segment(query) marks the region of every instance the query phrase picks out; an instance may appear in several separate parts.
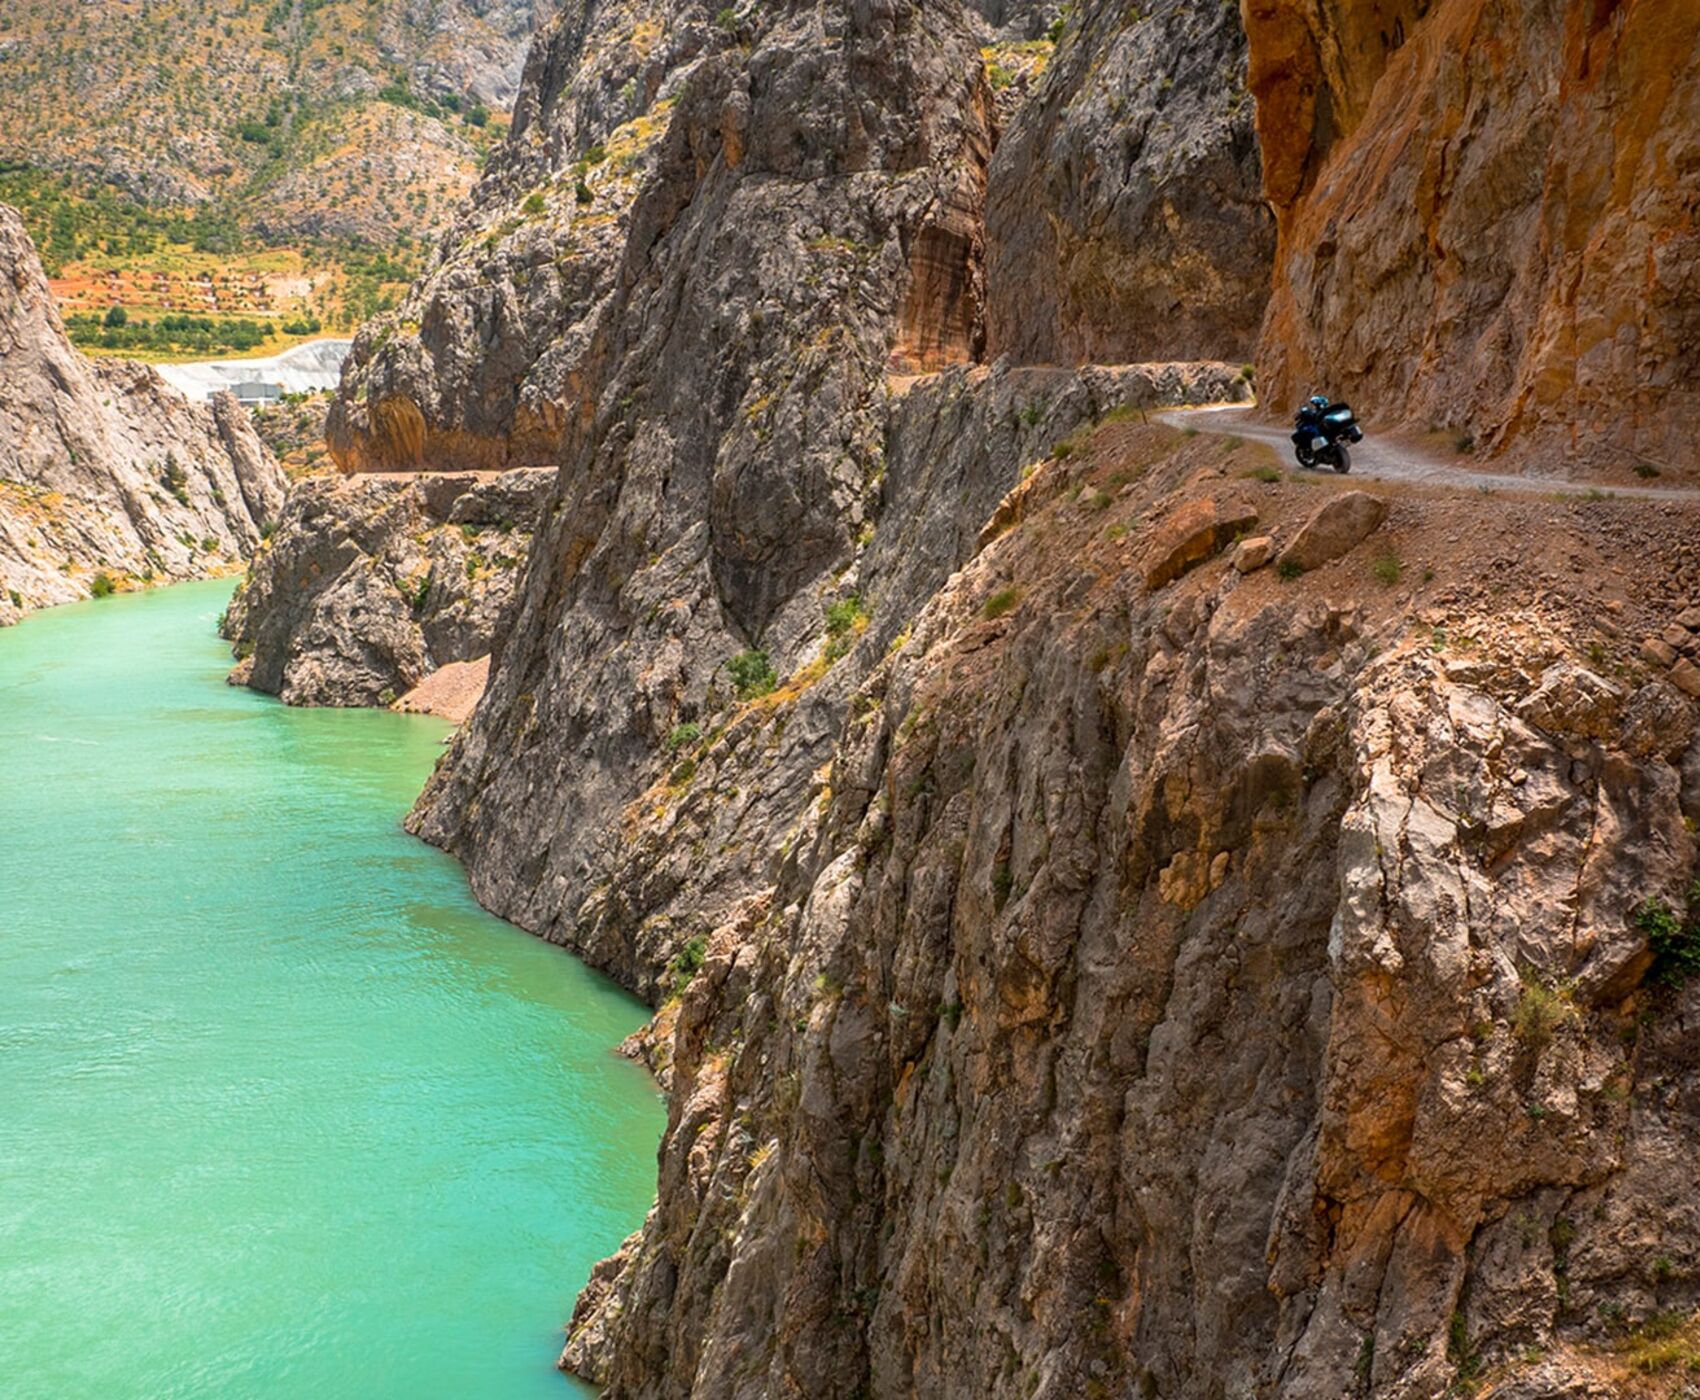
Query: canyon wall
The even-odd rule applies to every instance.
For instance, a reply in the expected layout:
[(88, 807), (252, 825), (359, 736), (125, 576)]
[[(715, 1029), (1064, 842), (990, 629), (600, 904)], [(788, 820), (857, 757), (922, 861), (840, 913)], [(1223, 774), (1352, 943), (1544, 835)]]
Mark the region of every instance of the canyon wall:
[[(559, 466), (494, 645), (489, 691), (438, 767), (408, 824), (462, 858), (481, 902), (606, 970), (659, 1008), (638, 1044), (670, 1093), (656, 1210), (580, 1298), (562, 1362), (623, 1397), (1208, 1395), (1438, 1397), (1465, 1383), (1511, 1398), (1617, 1394), (1630, 1348), (1700, 1302), (1700, 1225), (1684, 1196), (1700, 1078), (1684, 1030), (1700, 1011), (1680, 950), (1700, 948), (1700, 907), (1692, 908), (1700, 748), (1672, 658), (1700, 650), (1700, 563), (1691, 504), (1498, 500), (1285, 479), (1256, 445), (1165, 431), (1147, 408), (1246, 396), (1240, 364), (1261, 315), (1268, 397), (1324, 371), (1403, 421), (1440, 411), (1399, 361), (1418, 343), (1469, 428), (1497, 401), (1478, 321), (1503, 343), (1563, 277), (1517, 209), (1563, 158), (1540, 113), (1661, 112), (1656, 143), (1613, 142), (1625, 187), (1575, 211), (1590, 229), (1624, 201), (1654, 234), (1633, 296), (1649, 372), (1682, 365), (1660, 253), (1688, 237), (1681, 182), (1629, 188), (1642, 160), (1685, 170), (1678, 73), (1660, 98), (1589, 66), (1603, 105), (1565, 99), (1548, 40), (1574, 24), (1553, 6), (1512, 15), (1455, 0), (1345, 8), (1185, 5), (1069, 11), (1055, 53), (1033, 45), (1046, 12), (895, 0), (826, 8), (788, 2), (718, 13), (569, 6), (532, 52), (513, 135), (426, 280), (359, 339), (329, 429), (346, 468)], [(1545, 361), (1517, 442), (1590, 422)], [(1437, 225), (1414, 198), (1407, 152), (1434, 152), (1451, 190)], [(1592, 65), (1660, 7), (1593, 7)], [(1025, 88), (991, 76), (1013, 52), (1051, 65)], [(1452, 145), (1424, 112), (1475, 124)], [(1636, 644), (1672, 635), (1658, 675)], [(1261, 151), (1239, 68), (1249, 54)]]
[(259, 544), (264, 524), (277, 518), (284, 496), (284, 475), (253, 429), (247, 410), (226, 394), (207, 404), (190, 403), (143, 364), (83, 357), (70, 345), (53, 303), (39, 259), (15, 211), (0, 204), (0, 625), (16, 621), (26, 609), (88, 597), (92, 588), (196, 578), (232, 570)]
[[(1459, 565), (1457, 504), (1442, 493), (1381, 501), (1260, 475), (1260, 448), (1177, 437), (1121, 417), (1039, 467), (992, 515), (971, 561), (904, 627), (851, 697), (829, 761), (805, 779), (810, 799), (767, 863), (768, 879), (666, 975), (653, 1055), (670, 1079), (657, 1211), (580, 1299), (565, 1359), (617, 1396), (1442, 1395), (1480, 1377), (1501, 1395), (1611, 1395), (1624, 1337), (1693, 1305), (1700, 1222), (1683, 1197), (1700, 1073), (1685, 1041), (1700, 1002), (1649, 945), (1647, 909), (1679, 912), (1694, 874), (1700, 767), (1693, 702), (1661, 680), (1621, 683), (1637, 634), (1700, 584), (1684, 544), (1697, 508), (1515, 503), (1477, 541), (1492, 582)], [(710, 750), (649, 826), (651, 871), (727, 834), (701, 823), (704, 808), (758, 802), (727, 790), (724, 751)], [(1598, 550), (1635, 567), (1552, 580), (1553, 562)]]
[(1262, 197), (1258, 150), (1246, 77), (1246, 36), (1235, 7), (1186, 3), (1144, 7), (1092, 0), (1074, 12), (1036, 94), (1017, 112), (992, 161), (986, 214), (987, 354), (1029, 363), (1069, 364), (1159, 359), (1250, 360), (1268, 293), (1275, 230)]
[(1245, 0), (1266, 187), (1280, 230), (1274, 289), (1258, 361), (1265, 402), (1280, 410), (1317, 389), (1356, 402), (1376, 423), (1452, 428), (1504, 453), (1648, 464), (1690, 478), (1700, 414), (1700, 10), (1682, 0), (1567, 5), (1548, 0), (1409, 0), (1372, 6)]

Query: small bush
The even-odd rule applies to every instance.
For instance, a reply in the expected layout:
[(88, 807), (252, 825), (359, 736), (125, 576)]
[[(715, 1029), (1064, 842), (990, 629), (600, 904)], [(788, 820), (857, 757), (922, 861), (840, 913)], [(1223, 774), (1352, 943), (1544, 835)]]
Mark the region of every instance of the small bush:
[(1516, 1038), (1531, 1048), (1540, 1049), (1549, 1043), (1559, 1027), (1577, 1018), (1578, 1013), (1567, 989), (1547, 987), (1533, 973), (1524, 972), (1517, 1006), (1513, 1016), (1512, 1029)]
[(668, 736), (667, 745), (670, 751), (676, 751), (699, 740), (702, 732), (700, 725), (694, 722), (687, 722), (676, 726)]
[(1295, 559), (1284, 559), (1277, 564), (1277, 576), (1284, 581), (1292, 581), (1304, 574), (1304, 567)]
[(1382, 585), (1390, 587), (1396, 585), (1400, 582), (1403, 572), (1403, 564), (1394, 554), (1388, 553), (1379, 556), (1372, 563), (1372, 574)]
[(111, 576), (105, 570), (95, 574), (89, 585), (91, 598), (104, 598), (113, 595), (117, 590), (117, 585)]
[(1465, 432), (1459, 432), (1453, 436), (1453, 446), (1460, 455), (1468, 455), (1475, 450), (1475, 440), (1472, 434)]
[(826, 629), (830, 637), (840, 637), (854, 628), (858, 621), (867, 616), (859, 594), (852, 593), (825, 606)]
[(1018, 605), (1020, 598), (1019, 590), (1012, 588), (1006, 588), (990, 595), (983, 606), (983, 616), (989, 620), (995, 620), (1004, 616), (1010, 612)]
[(588, 205), (594, 202), (594, 195), (587, 183), (581, 179), (576, 182), (575, 189), (575, 200), (580, 205)]
[(669, 981), (674, 995), (681, 994), (704, 964), (706, 952), (706, 937), (699, 935), (688, 940), (669, 963)]
[(128, 321), (127, 311), (122, 305), (114, 304), (103, 317), (103, 324), (110, 329), (116, 329), (124, 327)]
[(1669, 904), (1657, 897), (1647, 899), (1634, 911), (1633, 920), (1636, 928), (1647, 940), (1654, 959), (1648, 977), (1656, 986), (1677, 987), (1700, 970), (1700, 880), (1690, 888), (1688, 899), (1689, 908), (1687, 920), (1681, 918)]
[(1278, 483), (1282, 478), (1281, 471), (1266, 465), (1255, 468), (1246, 473), (1247, 477), (1269, 484)]
[(687, 757), (675, 766), (668, 776), (668, 785), (675, 788), (682, 787), (690, 783), (694, 778), (697, 768), (695, 759)]
[(546, 207), (543, 195), (539, 192), (532, 192), (525, 200), (522, 206), (523, 212), (529, 215), (540, 215), (544, 213)]
[(1659, 477), (1661, 473), (1660, 469), (1653, 463), (1643, 461), (1636, 464), (1634, 470), (1636, 475), (1643, 479), (1650, 479)]
[(715, 22), (718, 27), (725, 32), (730, 33), (736, 30), (737, 24), (736, 10), (731, 6), (725, 6), (716, 13)]
[(777, 686), (777, 676), (772, 667), (767, 650), (751, 649), (738, 654), (727, 662), (727, 669), (738, 698), (746, 701), (770, 694)]

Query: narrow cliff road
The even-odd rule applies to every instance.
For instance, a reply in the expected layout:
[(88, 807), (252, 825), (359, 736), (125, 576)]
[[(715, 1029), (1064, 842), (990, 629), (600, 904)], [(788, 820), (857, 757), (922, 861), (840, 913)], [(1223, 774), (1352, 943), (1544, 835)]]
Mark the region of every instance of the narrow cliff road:
[[(1658, 500), (1700, 500), (1700, 489), (1627, 485), (1608, 486), (1562, 478), (1481, 471), (1440, 459), (1407, 442), (1381, 438), (1367, 432), (1363, 443), (1351, 447), (1352, 479), (1366, 478), (1475, 489), (1582, 495), (1602, 491), (1612, 495)], [(1230, 435), (1269, 444), (1278, 450), (1287, 466), (1300, 471), (1293, 461), (1290, 428), (1253, 417), (1256, 405), (1210, 405), (1165, 411), (1151, 415), (1171, 427)]]

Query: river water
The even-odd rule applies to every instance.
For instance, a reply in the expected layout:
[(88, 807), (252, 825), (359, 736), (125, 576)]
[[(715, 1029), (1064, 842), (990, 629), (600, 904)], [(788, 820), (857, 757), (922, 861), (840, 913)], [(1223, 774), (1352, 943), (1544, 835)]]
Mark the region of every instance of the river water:
[(398, 823), (441, 749), (442, 723), (374, 711), (295, 711), (221, 682), (229, 657), (213, 632), (229, 583), (187, 585), (47, 610), (0, 634), (0, 1393), (10, 1396), (562, 1397), (578, 1389), (552, 1369), (564, 1320), (591, 1265), (639, 1224), (651, 1199), (663, 1107), (646, 1074), (611, 1051), (643, 1018), (640, 1005), (563, 953), (481, 912), (455, 862), (404, 835)]

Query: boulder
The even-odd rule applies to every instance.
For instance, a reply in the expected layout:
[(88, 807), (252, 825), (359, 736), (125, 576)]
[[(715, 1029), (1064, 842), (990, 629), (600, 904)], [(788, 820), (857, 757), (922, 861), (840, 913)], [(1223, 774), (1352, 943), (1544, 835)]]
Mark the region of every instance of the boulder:
[(1675, 763), (1688, 747), (1696, 728), (1695, 708), (1672, 685), (1663, 680), (1655, 680), (1639, 688), (1630, 699), (1624, 710), (1622, 745), (1626, 752), (1637, 758), (1657, 756)]
[(1271, 536), (1263, 535), (1242, 540), (1236, 550), (1233, 560), (1233, 567), (1241, 574), (1250, 573), (1269, 564), (1274, 556), (1274, 542)]
[(1649, 638), (1642, 643), (1641, 654), (1650, 664), (1661, 667), (1670, 667), (1677, 661), (1679, 653), (1666, 642), (1658, 638)]
[(1383, 523), (1389, 510), (1385, 500), (1365, 492), (1353, 490), (1332, 498), (1313, 512), (1280, 556), (1281, 565), (1293, 564), (1308, 571), (1345, 555)]
[(1542, 674), (1539, 687), (1518, 706), (1518, 713), (1527, 722), (1550, 733), (1603, 740), (1616, 735), (1625, 695), (1621, 687), (1571, 662), (1562, 661), (1549, 666)]
[(1160, 588), (1218, 552), (1237, 536), (1254, 527), (1259, 519), (1256, 509), (1239, 501), (1223, 502), (1208, 497), (1187, 502), (1160, 525), (1146, 556), (1145, 580), (1148, 590)]
[(1691, 659), (1681, 658), (1670, 672), (1670, 680), (1689, 697), (1700, 698), (1700, 667)]

